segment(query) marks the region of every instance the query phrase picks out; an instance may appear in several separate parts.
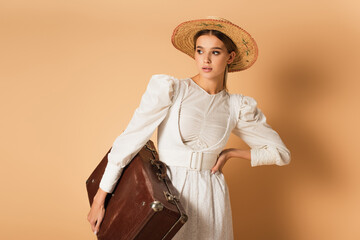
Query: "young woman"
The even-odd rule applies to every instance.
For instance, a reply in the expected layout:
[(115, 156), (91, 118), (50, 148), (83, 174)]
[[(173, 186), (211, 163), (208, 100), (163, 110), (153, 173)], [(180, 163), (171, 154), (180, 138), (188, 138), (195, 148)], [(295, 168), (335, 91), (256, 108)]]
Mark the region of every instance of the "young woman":
[[(184, 22), (175, 28), (172, 38), (172, 43), (176, 48), (194, 58), (199, 73), (191, 78), (180, 79), (164, 74), (152, 76), (140, 103), (125, 131), (117, 137), (108, 156), (108, 163), (88, 217), (92, 230), (97, 233), (105, 213), (104, 202), (106, 194), (111, 193), (124, 168), (158, 128), (158, 151), (160, 160), (167, 164), (169, 177), (180, 195), (180, 200), (189, 218), (173, 239), (216, 239), (233, 239), (233, 229), (229, 193), (222, 169), (227, 160), (234, 157), (250, 160), (252, 166), (275, 164), (280, 166), (290, 163), (290, 153), (277, 133), (266, 123), (266, 119), (253, 98), (239, 94), (228, 94), (226, 87), (227, 73), (247, 69), (256, 61), (258, 51), (255, 41), (247, 32), (225, 19), (210, 17), (209, 18)], [(252, 149), (224, 149), (231, 132), (242, 138)]]

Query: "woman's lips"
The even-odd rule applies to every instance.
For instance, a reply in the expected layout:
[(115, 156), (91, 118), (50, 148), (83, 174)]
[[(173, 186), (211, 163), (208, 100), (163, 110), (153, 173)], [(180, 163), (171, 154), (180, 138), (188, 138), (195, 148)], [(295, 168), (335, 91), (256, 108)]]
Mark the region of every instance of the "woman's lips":
[(210, 67), (204, 67), (201, 69), (205, 72), (211, 72), (212, 70), (212, 68)]

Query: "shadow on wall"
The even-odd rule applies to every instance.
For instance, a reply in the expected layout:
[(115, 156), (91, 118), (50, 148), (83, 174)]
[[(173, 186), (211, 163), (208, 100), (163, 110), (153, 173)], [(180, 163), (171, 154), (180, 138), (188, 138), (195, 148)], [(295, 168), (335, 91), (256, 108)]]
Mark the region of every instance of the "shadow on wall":
[(319, 126), (325, 125), (331, 108), (331, 104), (327, 105), (326, 101), (333, 93), (332, 80), (327, 67), (317, 62), (309, 62), (309, 60), (297, 58), (296, 61), (291, 61), (284, 64), (283, 70), (274, 74), (274, 90), (278, 92), (277, 97), (277, 101), (279, 108), (276, 117), (281, 124), (281, 129), (284, 133), (284, 138), (287, 139), (290, 150), (291, 148), (293, 162), (291, 163), (289, 171), (293, 179), (297, 178), (296, 182), (301, 179), (314, 183), (320, 183), (329, 184), (334, 180), (335, 172), (330, 160), (332, 157), (328, 149), (324, 148), (326, 137), (321, 134), (322, 131), (317, 130)]
[[(273, 94), (273, 104), (278, 107), (272, 114), (271, 120), (272, 126), (280, 135), (286, 145), (291, 150), (292, 160), (289, 166), (280, 167), (275, 165), (250, 168), (248, 162), (243, 167), (242, 174), (231, 174), (233, 179), (229, 179), (233, 186), (229, 185), (233, 210), (235, 239), (260, 240), (283, 240), (296, 239), (296, 236), (292, 236), (297, 230), (290, 221), (297, 216), (292, 216), (293, 208), (301, 208), (301, 202), (297, 202), (291, 194), (292, 190), (300, 185), (305, 188), (329, 186), (336, 182), (336, 173), (329, 159), (332, 157), (327, 149), (323, 148), (324, 144), (320, 142), (327, 138), (320, 135), (316, 129), (326, 117), (329, 106), (322, 105), (327, 97), (334, 89), (331, 83), (332, 79), (326, 62), (322, 61), (321, 56), (318, 60), (300, 55), (287, 56), (283, 63), (277, 62), (268, 78), (272, 82), (270, 90)], [(232, 136), (230, 140), (238, 146), (242, 144), (240, 140)], [(239, 167), (233, 171), (239, 171)]]

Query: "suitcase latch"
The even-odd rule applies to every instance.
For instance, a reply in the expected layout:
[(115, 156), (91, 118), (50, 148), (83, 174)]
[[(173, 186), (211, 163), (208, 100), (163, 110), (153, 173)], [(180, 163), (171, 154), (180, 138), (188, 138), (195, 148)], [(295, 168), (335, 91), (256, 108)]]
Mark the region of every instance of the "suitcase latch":
[(167, 201), (172, 203), (175, 204), (175, 200), (177, 202), (179, 202), (179, 201), (178, 197), (175, 196), (167, 191), (164, 191), (165, 199), (166, 197)]

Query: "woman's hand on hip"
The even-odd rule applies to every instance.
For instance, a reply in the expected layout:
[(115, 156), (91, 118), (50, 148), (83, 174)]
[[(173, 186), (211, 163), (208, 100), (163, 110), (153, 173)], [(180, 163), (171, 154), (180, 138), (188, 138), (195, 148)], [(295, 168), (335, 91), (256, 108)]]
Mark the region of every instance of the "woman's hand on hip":
[(99, 232), (100, 226), (105, 214), (105, 210), (104, 206), (105, 200), (107, 193), (100, 188), (99, 187), (98, 191), (94, 197), (93, 203), (92, 203), (90, 211), (88, 214), (87, 219), (90, 223), (91, 224), (91, 228), (95, 235)]
[(251, 154), (250, 150), (245, 150), (233, 148), (228, 148), (230, 149), (224, 149), (220, 154), (215, 165), (214, 166), (211, 170), (211, 173), (215, 173), (217, 171), (222, 172), (222, 169), (227, 161), (229, 159), (233, 157), (243, 158), (246, 159), (250, 160), (251, 158)]

